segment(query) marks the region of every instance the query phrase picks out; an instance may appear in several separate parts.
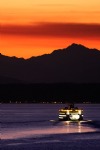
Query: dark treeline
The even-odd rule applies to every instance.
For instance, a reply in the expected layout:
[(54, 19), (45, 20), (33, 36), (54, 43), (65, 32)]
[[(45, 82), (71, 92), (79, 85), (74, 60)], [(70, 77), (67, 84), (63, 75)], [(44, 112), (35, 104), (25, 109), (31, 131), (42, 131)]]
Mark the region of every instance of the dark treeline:
[(70, 102), (74, 102), (81, 103), (85, 102), (100, 103), (100, 84), (79, 84), (61, 83), (57, 83), (55, 84), (1, 84), (0, 87), (0, 99), (1, 103), (9, 103), (10, 101), (15, 103), (17, 100), (18, 104), (19, 102), (26, 103), (34, 103), (49, 102), (51, 103), (55, 101), (58, 102), (64, 102), (62, 103)]

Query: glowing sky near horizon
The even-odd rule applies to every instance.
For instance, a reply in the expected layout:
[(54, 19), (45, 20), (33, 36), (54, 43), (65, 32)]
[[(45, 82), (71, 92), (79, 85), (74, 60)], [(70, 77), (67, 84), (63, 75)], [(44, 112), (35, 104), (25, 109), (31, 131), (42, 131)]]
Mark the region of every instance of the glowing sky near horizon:
[(100, 0), (90, 0), (86, 1), (74, 0), (22, 0), (0, 0), (0, 52), (5, 55), (12, 56), (22, 57), (27, 58), (33, 56), (41, 55), (45, 53), (50, 53), (55, 49), (63, 48), (74, 42), (75, 43), (79, 43), (91, 48), (96, 48), (100, 49), (100, 42), (99, 44), (100, 38)]

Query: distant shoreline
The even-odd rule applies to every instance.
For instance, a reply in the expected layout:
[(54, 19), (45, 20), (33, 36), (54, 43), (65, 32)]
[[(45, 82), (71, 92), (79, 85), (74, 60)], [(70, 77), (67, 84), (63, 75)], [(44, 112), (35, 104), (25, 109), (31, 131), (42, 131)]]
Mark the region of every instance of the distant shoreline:
[(74, 84), (68, 83), (60, 83), (44, 84), (40, 83), (42, 84), (11, 84), (1, 85), (0, 83), (0, 102), (3, 103), (66, 103), (66, 102), (70, 103), (74, 102), (75, 103), (100, 103), (100, 84), (93, 84), (85, 83), (87, 84), (77, 83), (72, 83)]
[[(4, 102), (6, 103), (2, 102), (0, 104), (17, 104), (15, 105), (19, 104), (17, 105), (24, 104), (54, 104), (52, 105), (61, 104), (67, 104), (71, 102), (64, 102), (66, 103), (58, 102), (35, 102), (37, 103), (33, 102), (17, 102), (13, 103), (15, 102), (7, 102), (9, 103)], [(80, 104), (84, 105), (89, 104), (100, 104), (100, 102), (94, 102), (96, 103), (88, 102), (82, 102), (76, 103), (75, 101), (75, 104)]]

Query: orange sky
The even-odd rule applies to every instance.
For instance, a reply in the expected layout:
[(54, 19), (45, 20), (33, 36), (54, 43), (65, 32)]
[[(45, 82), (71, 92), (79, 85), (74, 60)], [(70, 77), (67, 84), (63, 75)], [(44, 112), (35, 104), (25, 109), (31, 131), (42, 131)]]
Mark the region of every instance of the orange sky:
[(75, 43), (79, 43), (91, 48), (96, 48), (100, 49), (100, 0), (89, 0), (87, 1), (73, 0), (21, 0), (4, 0), (0, 1), (0, 52), (5, 55), (12, 56), (22, 57), (27, 58), (34, 56), (40, 55), (46, 53), (50, 53), (55, 49), (63, 48), (74, 42)]

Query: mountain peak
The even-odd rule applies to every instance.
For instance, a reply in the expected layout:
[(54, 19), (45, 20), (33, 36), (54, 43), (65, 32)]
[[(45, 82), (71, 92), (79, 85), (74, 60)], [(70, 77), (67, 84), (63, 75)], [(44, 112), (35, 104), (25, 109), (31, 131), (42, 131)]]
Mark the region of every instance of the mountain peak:
[(66, 48), (66, 51), (69, 53), (75, 55), (73, 54), (77, 55), (78, 54), (79, 56), (79, 53), (82, 55), (89, 53), (90, 53), (90, 49), (84, 46), (84, 45), (74, 43), (72, 44)]
[(76, 55), (80, 53), (82, 54), (87, 53), (87, 51), (90, 49), (86, 47), (85, 46), (80, 44), (72, 43), (72, 44), (67, 47), (67, 48), (56, 50), (55, 50), (50, 54), (57, 55), (64, 55), (69, 53), (70, 54), (76, 54)]
[(82, 48), (86, 49), (88, 48), (80, 44), (72, 43), (71, 45), (66, 48), (70, 49), (74, 49), (72, 48), (77, 49), (75, 48), (80, 49), (84, 49)]

